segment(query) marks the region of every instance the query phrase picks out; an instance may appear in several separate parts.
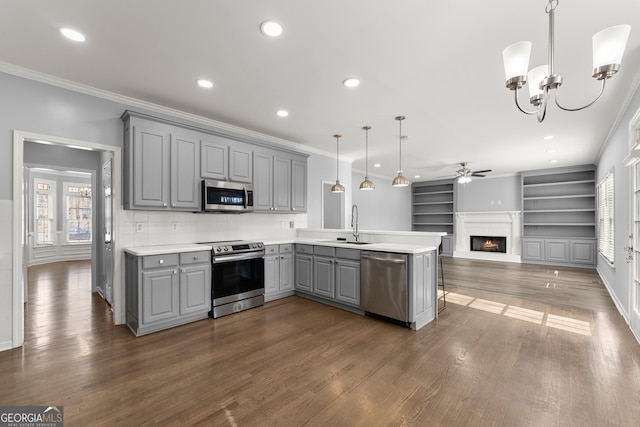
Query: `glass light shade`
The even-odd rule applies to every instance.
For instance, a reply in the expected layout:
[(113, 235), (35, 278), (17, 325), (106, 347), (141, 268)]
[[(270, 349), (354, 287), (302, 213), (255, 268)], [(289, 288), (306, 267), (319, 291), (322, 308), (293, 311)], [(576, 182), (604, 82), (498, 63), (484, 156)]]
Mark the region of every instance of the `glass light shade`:
[(470, 182), (473, 180), (469, 177), (467, 176), (463, 176), (459, 178), (457, 182), (461, 184), (465, 184)]
[(394, 187), (405, 187), (409, 185), (410, 184), (409, 180), (405, 177), (403, 176), (403, 172), (399, 170), (397, 177), (395, 177), (392, 183), (393, 188)]
[(622, 59), (630, 31), (631, 27), (628, 25), (617, 25), (603, 30), (595, 34), (592, 39), (593, 49), (593, 68), (595, 69), (602, 66), (614, 64), (621, 64)]
[(521, 41), (513, 44), (504, 49), (502, 53), (503, 55), (504, 68), (505, 72), (505, 80), (508, 80), (514, 77), (521, 76), (525, 76), (527, 73), (532, 43), (528, 41)]
[(531, 69), (528, 73), (527, 77), (529, 88), (530, 98), (544, 94), (543, 91), (540, 87), (540, 82), (548, 76), (548, 65), (544, 65)]
[(362, 182), (359, 187), (360, 190), (373, 190), (375, 189), (375, 185), (366, 175), (365, 178)]
[(331, 187), (331, 192), (334, 193), (344, 193), (345, 191), (345, 187), (341, 184), (340, 183), (338, 179), (335, 184)]

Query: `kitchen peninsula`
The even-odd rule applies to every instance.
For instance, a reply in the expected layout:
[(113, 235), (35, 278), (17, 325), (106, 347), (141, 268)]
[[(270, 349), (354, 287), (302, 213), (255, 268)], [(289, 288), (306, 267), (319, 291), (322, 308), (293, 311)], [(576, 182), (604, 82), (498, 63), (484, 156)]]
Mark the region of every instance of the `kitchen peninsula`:
[[(445, 233), (429, 232), (361, 231), (356, 242), (350, 230), (296, 229), (295, 236), (280, 238), (264, 238), (264, 282), (266, 302), (292, 295), (296, 295), (363, 315), (382, 316), (396, 321), (417, 330), (433, 320), (437, 312), (437, 266), (438, 248)], [(143, 265), (146, 258), (159, 262), (155, 257), (172, 253), (176, 260), (190, 260), (194, 257), (188, 253), (209, 248), (187, 243), (183, 244), (126, 248), (131, 271), (127, 273), (127, 295), (144, 297), (139, 265)], [(150, 328), (149, 332), (177, 325), (173, 322)], [(144, 307), (144, 301), (129, 298), (126, 303)], [(202, 319), (206, 310), (204, 306), (192, 320)], [(166, 305), (179, 307), (180, 296), (176, 294), (174, 298), (175, 303)], [(139, 264), (135, 264), (130, 260), (140, 257)], [(210, 277), (204, 269), (203, 277)], [(212, 288), (197, 286), (199, 290)], [(138, 331), (137, 323), (131, 330)], [(377, 289), (373, 289), (373, 283), (377, 283)]]

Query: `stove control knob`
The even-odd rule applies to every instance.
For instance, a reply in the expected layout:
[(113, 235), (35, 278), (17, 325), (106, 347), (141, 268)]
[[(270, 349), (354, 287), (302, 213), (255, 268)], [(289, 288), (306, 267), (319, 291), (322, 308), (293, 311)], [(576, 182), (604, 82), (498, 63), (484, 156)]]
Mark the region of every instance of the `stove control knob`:
[(225, 252), (228, 251), (228, 247), (224, 247), (224, 250)]

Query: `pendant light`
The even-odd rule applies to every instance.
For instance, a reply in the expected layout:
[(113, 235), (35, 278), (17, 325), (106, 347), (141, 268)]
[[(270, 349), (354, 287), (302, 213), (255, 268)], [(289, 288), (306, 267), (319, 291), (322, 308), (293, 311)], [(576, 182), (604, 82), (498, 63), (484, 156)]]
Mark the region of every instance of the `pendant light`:
[(345, 191), (345, 187), (340, 183), (339, 178), (339, 147), (338, 149), (339, 138), (343, 136), (339, 134), (336, 134), (332, 136), (337, 139), (336, 140), (336, 161), (337, 165), (336, 176), (336, 182), (331, 188), (331, 192), (334, 193), (344, 193)]
[(392, 187), (405, 187), (410, 184), (409, 180), (405, 177), (403, 175), (402, 167), (401, 163), (402, 151), (401, 149), (402, 145), (402, 133), (401, 126), (402, 120), (404, 120), (406, 116), (398, 116), (394, 118), (399, 121), (399, 126), (400, 131), (399, 136), (399, 166), (398, 175), (394, 179), (392, 183)]
[(365, 163), (365, 177), (359, 187), (360, 190), (371, 190), (375, 189), (375, 185), (368, 177), (368, 132), (371, 128), (371, 126), (365, 126), (361, 128), (366, 132), (365, 142), (366, 140)]

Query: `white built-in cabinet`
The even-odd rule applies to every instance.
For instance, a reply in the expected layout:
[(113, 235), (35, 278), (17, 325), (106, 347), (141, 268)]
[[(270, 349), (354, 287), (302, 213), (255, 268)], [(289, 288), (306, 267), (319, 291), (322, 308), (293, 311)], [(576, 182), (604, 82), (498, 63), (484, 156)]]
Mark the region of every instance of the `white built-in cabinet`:
[(265, 246), (265, 298), (266, 302), (292, 295), (294, 288), (294, 261), (293, 244), (282, 244), (280, 245), (269, 245)]
[(124, 124), (124, 166), (123, 189), (124, 205), (125, 209), (199, 211), (201, 207), (201, 179), (250, 183), (254, 184), (254, 203), (256, 211), (284, 213), (307, 211), (307, 159), (305, 155), (289, 151), (268, 148), (215, 133), (194, 126), (166, 120), (127, 110), (122, 117)]

